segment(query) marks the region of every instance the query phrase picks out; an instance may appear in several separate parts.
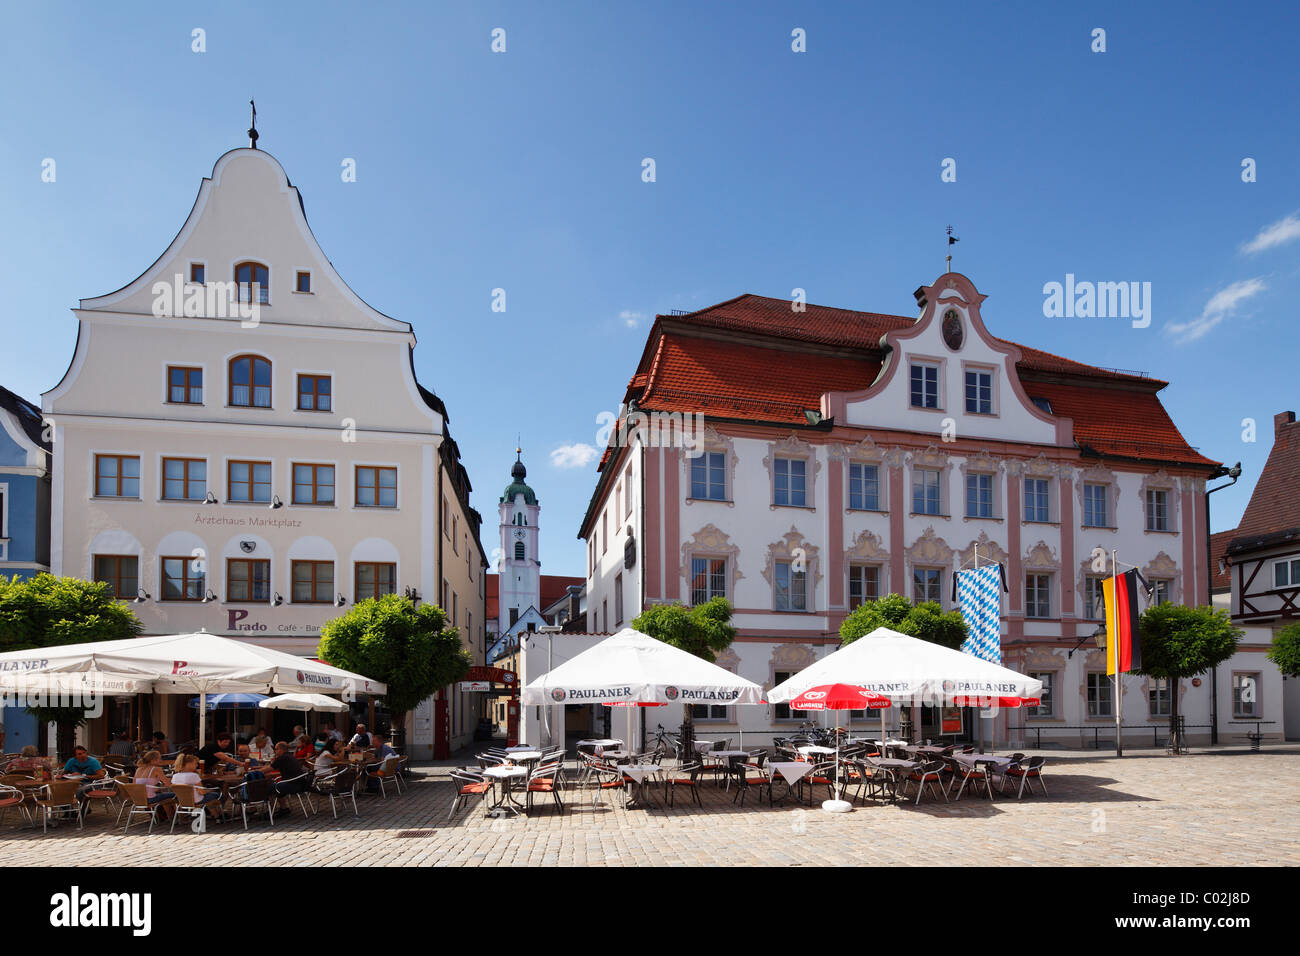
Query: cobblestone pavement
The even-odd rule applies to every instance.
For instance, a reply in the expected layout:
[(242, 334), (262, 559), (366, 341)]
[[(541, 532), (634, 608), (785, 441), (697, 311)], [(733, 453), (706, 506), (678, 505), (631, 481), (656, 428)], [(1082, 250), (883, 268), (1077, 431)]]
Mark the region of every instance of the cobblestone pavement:
[(82, 831), (67, 822), (44, 836), (10, 811), (0, 829), (0, 861), (7, 865), (217, 866), (482, 865), (1047, 865), (1300, 865), (1300, 746), (1281, 746), (1259, 753), (1230, 749), (1175, 758), (1152, 751), (1131, 751), (1122, 761), (1104, 753), (1045, 751), (1048, 796), (963, 799), (950, 805), (924, 798), (920, 806), (858, 805), (853, 813), (838, 815), (778, 802), (774, 809), (750, 796), (742, 809), (733, 805), (732, 795), (710, 784), (702, 787), (703, 809), (678, 801), (675, 809), (664, 808), (660, 787), (652, 810), (623, 809), (620, 794), (606, 794), (597, 808), (589, 795), (570, 792), (563, 815), (540, 803), (529, 818), (492, 819), (476, 797), (447, 822), (454, 787), (446, 771), (463, 760), (420, 766), (403, 796), (362, 796), (359, 818), (342, 809), (336, 822), (328, 810), (304, 820), (299, 813), (278, 817), (273, 828), (263, 820), (222, 824), (198, 835), (178, 824), (175, 835), (134, 822), (127, 836), (97, 807)]

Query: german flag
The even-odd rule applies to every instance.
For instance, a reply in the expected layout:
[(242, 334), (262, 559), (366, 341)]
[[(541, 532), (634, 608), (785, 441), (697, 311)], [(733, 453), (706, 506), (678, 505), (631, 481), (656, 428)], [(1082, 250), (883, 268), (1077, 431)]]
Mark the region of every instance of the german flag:
[(1126, 673), (1141, 667), (1141, 653), (1139, 632), (1138, 573), (1136, 568), (1103, 581), (1103, 591), (1107, 630), (1107, 674)]

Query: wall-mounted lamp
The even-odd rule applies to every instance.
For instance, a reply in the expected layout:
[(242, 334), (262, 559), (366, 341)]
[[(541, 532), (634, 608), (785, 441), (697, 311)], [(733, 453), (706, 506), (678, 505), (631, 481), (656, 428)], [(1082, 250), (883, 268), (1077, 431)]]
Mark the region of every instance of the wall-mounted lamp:
[(345, 597), (341, 593), (336, 596), (335, 607), (342, 607), (345, 605), (346, 601)]
[(414, 603), (418, 604), (421, 599), (420, 594), (417, 589), (409, 586), (404, 589), (404, 597), (410, 600)]
[(208, 504), (217, 504), (218, 500), (213, 491), (208, 491), (203, 503)]
[(271, 510), (275, 510), (283, 507), (283, 503), (279, 496), (273, 496), (272, 502), (270, 503), (269, 508)]
[(139, 588), (136, 598), (134, 599), (134, 603), (143, 603), (149, 600), (151, 596), (143, 588)]
[(205, 596), (201, 599), (200, 603), (209, 603), (216, 600), (218, 598), (211, 589), (207, 589)]
[(283, 605), (283, 598), (278, 592), (274, 594), (271, 603), (272, 607), (277, 607)]

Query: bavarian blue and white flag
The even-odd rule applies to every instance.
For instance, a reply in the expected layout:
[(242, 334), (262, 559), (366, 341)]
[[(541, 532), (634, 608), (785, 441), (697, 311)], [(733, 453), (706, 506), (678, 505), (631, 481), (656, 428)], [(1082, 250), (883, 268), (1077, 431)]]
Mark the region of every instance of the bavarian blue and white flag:
[(1001, 564), (990, 564), (980, 568), (960, 571), (955, 575), (955, 590), (961, 613), (968, 629), (968, 635), (960, 647), (960, 651), (997, 664), (1002, 664), (1000, 640), (1000, 602), (1005, 580)]

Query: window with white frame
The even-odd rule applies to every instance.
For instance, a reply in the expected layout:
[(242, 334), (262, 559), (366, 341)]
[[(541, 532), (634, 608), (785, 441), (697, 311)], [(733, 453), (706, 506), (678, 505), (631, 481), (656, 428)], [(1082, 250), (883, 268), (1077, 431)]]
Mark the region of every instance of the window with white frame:
[(778, 611), (804, 611), (808, 609), (806, 586), (806, 571), (795, 570), (790, 561), (776, 561), (774, 567), (774, 609)]
[(1150, 581), (1153, 591), (1151, 602), (1152, 605), (1171, 603), (1171, 590), (1172, 582), (1167, 579), (1153, 579)]
[(776, 458), (774, 462), (774, 504), (802, 507), (806, 506), (806, 474), (807, 462), (803, 459)]
[(1169, 492), (1164, 489), (1146, 489), (1146, 531), (1170, 531)]
[(1104, 594), (1103, 589), (1104, 577), (1090, 575), (1085, 577), (1084, 600), (1084, 617), (1089, 620), (1104, 620)]
[(1106, 717), (1113, 716), (1112, 703), (1112, 682), (1110, 677), (1102, 672), (1088, 672), (1086, 679), (1086, 689), (1087, 711), (1089, 717)]
[(1056, 680), (1056, 671), (1047, 672), (1029, 672), (1030, 678), (1039, 680), (1042, 684), (1042, 688), (1038, 696), (1040, 701), (1040, 705), (1027, 708), (1027, 716), (1033, 718), (1054, 717), (1054, 688)]
[(848, 609), (852, 610), (868, 601), (878, 600), (880, 595), (880, 565), (871, 565), (851, 564), (849, 568), (848, 591)]
[(930, 602), (941, 602), (942, 596), (941, 582), (942, 578), (942, 569), (936, 568), (917, 567), (913, 569), (913, 598), (915, 603)]
[(1168, 678), (1151, 678), (1149, 682), (1148, 696), (1149, 716), (1154, 717), (1167, 717), (1171, 715), (1170, 685)]
[(717, 500), (726, 500), (725, 461), (725, 452), (704, 452), (691, 460), (691, 495), (692, 499)]
[(1050, 596), (1052, 575), (1046, 573), (1027, 573), (1026, 578), (1026, 618), (1051, 618), (1051, 603)]
[(1255, 719), (1261, 717), (1261, 711), (1259, 699), (1260, 673), (1256, 672), (1234, 672), (1232, 676), (1233, 714), (1235, 718), (1244, 719)]
[(910, 388), (911, 406), (916, 408), (939, 409), (939, 368), (937, 364), (925, 362), (912, 362), (910, 368)]
[(854, 510), (880, 510), (880, 491), (879, 466), (874, 464), (858, 463), (849, 463), (849, 509)]
[(965, 374), (965, 405), (967, 413), (984, 414), (993, 414), (993, 375), (991, 371), (986, 369), (966, 369)]
[(937, 470), (917, 468), (913, 472), (913, 512), (918, 514), (941, 515), (941, 472)]
[(1024, 482), (1024, 521), (1029, 522), (1048, 522), (1050, 518), (1049, 479), (1037, 477), (1025, 477)]
[(993, 518), (993, 487), (994, 475), (985, 473), (966, 474), (966, 516), (973, 518)]
[(702, 604), (715, 597), (726, 597), (726, 559), (721, 557), (691, 556), (691, 605)]
[(1273, 568), (1274, 588), (1280, 588), (1294, 586), (1300, 586), (1300, 559), (1284, 559), (1274, 563)]
[(1084, 483), (1083, 488), (1083, 526), (1088, 527), (1109, 527), (1107, 502), (1108, 496), (1108, 485), (1099, 483)]

